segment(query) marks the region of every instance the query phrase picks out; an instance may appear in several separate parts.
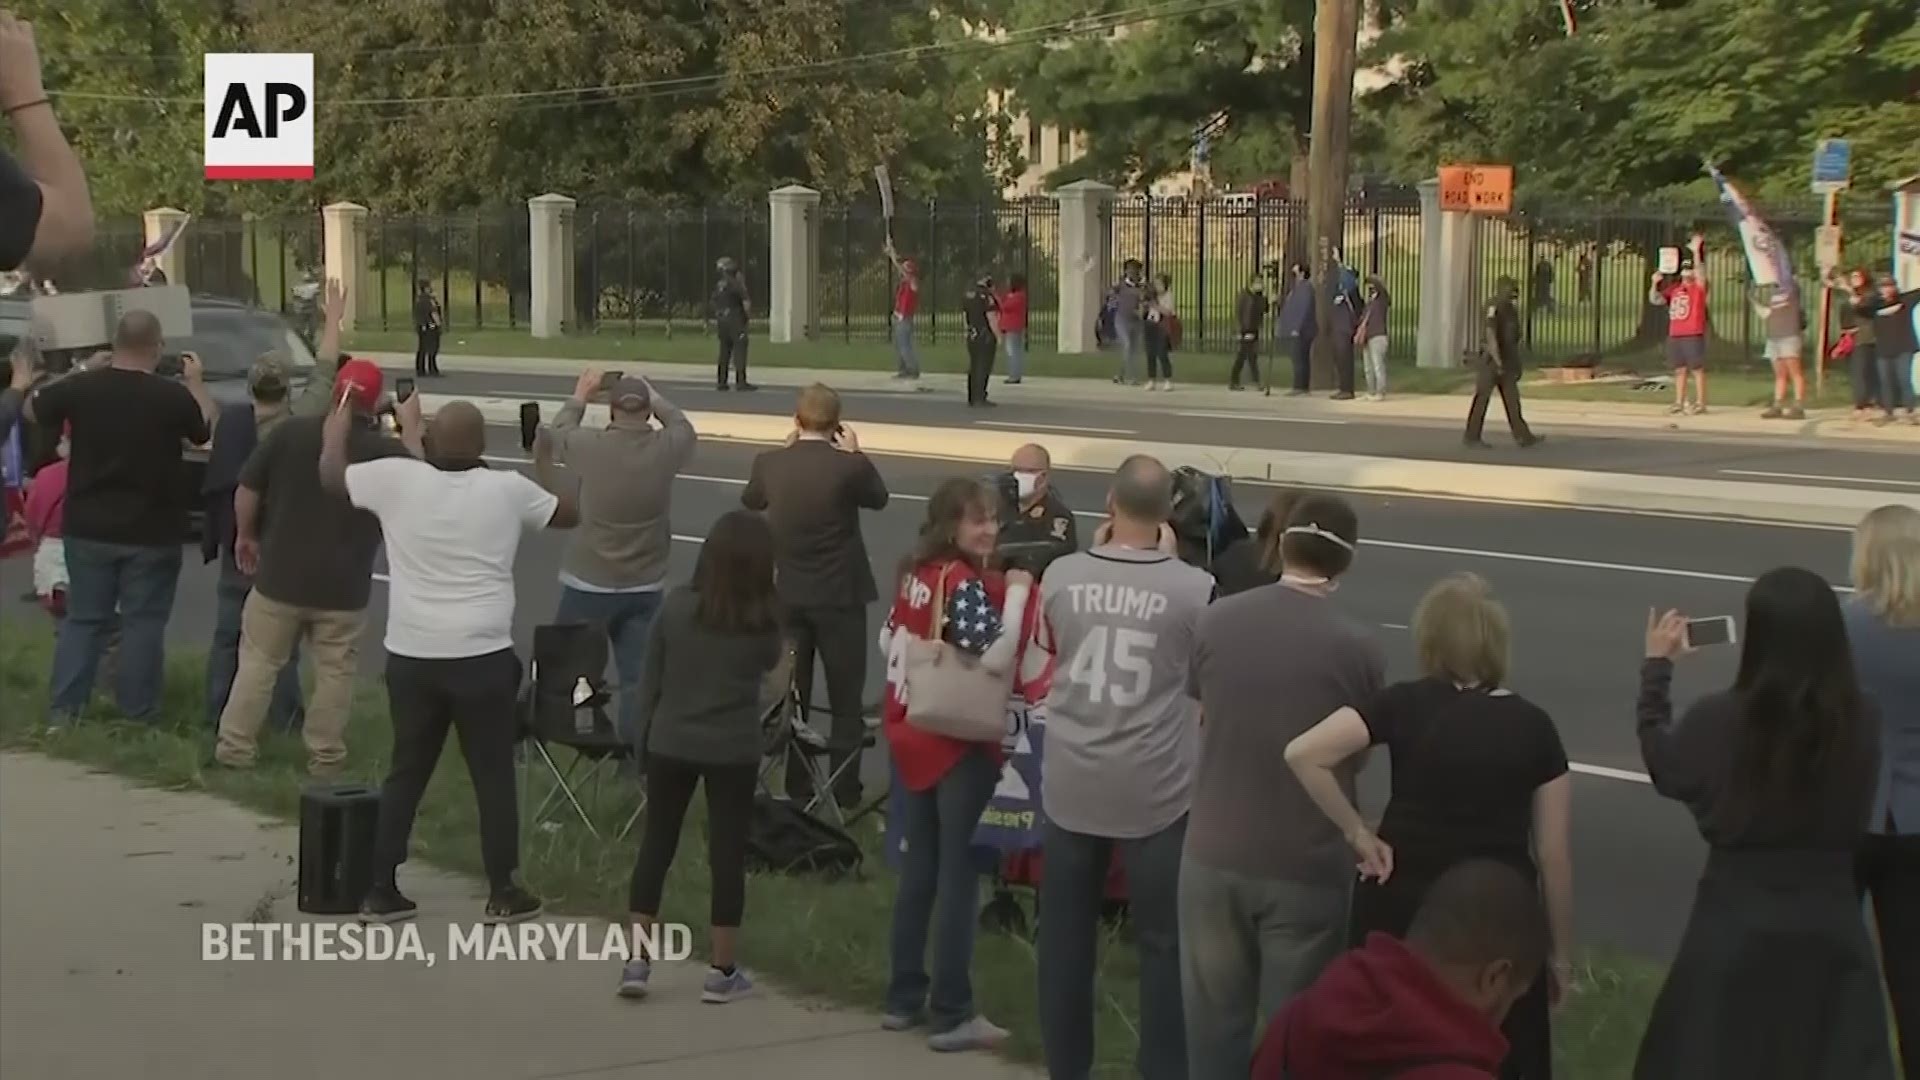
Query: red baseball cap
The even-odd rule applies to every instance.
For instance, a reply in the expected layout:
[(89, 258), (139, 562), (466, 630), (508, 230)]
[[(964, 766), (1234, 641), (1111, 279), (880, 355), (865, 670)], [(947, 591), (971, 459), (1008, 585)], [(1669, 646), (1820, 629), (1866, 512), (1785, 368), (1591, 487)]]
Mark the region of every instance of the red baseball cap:
[(336, 402), (343, 399), (349, 400), (362, 412), (372, 412), (376, 409), (380, 395), (383, 389), (384, 377), (382, 370), (373, 362), (363, 359), (349, 359), (339, 367), (334, 386)]

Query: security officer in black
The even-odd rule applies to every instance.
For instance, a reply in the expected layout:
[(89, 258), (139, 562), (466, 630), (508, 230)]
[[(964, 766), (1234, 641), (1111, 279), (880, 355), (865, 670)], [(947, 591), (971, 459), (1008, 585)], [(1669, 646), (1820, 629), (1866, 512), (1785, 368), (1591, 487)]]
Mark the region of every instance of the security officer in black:
[(1525, 449), (1539, 444), (1544, 439), (1532, 433), (1522, 415), (1519, 393), (1521, 320), (1516, 304), (1519, 289), (1512, 277), (1501, 277), (1497, 283), (1494, 298), (1485, 311), (1485, 344), (1478, 362), (1475, 393), (1470, 407), (1464, 439), (1465, 446), (1478, 449), (1490, 448), (1481, 436), (1491, 396), (1497, 390), (1502, 401), (1511, 433), (1517, 445)]
[(748, 344), (748, 330), (750, 318), (750, 301), (743, 275), (735, 261), (729, 257), (723, 257), (716, 263), (719, 276), (713, 296), (713, 310), (718, 343), (717, 390), (729, 391), (729, 371), (731, 367), (732, 383), (741, 391), (752, 391), (758, 388), (747, 380)]
[(1050, 453), (1037, 443), (1019, 447), (1011, 458), (1010, 489), (1003, 493), (997, 546), (1007, 564), (1040, 576), (1052, 560), (1078, 550), (1077, 520), (1072, 511), (1050, 485)]
[(983, 274), (969, 289), (962, 300), (962, 308), (969, 360), (967, 385), (969, 407), (993, 407), (987, 396), (987, 385), (998, 351), (997, 323), (998, 305), (991, 277)]

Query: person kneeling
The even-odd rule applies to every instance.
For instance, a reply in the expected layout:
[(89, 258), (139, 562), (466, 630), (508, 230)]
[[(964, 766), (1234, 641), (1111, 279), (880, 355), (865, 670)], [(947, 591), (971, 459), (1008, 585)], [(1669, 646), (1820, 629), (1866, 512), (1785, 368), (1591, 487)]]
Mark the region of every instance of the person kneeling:
[(1253, 1080), (1348, 1080), (1389, 1075), (1402, 1080), (1488, 1080), (1498, 1076), (1509, 1047), (1499, 1028), (1511, 1006), (1536, 982), (1549, 950), (1548, 921), (1536, 887), (1517, 871), (1494, 860), (1476, 859), (1459, 863), (1439, 878), (1426, 897), (1404, 942), (1380, 932), (1333, 963), (1308, 990), (1292, 1001), (1273, 1019), (1254, 1061)]

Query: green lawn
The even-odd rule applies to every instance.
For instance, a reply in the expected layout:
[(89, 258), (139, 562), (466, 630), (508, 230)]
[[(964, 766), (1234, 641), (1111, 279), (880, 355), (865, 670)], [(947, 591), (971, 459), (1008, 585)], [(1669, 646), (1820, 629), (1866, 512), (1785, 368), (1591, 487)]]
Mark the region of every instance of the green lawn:
[[(715, 358), (715, 343), (709, 333), (697, 324), (682, 324), (672, 332), (643, 324), (639, 334), (620, 329), (537, 340), (525, 331), (448, 329), (442, 347), (444, 355), (552, 357), (559, 371), (573, 364), (612, 365), (633, 360), (708, 366)], [(817, 341), (776, 345), (757, 337), (751, 344), (751, 362), (757, 368), (811, 368), (828, 370), (891, 371), (895, 365), (891, 346), (881, 340)], [(1772, 395), (1769, 375), (1720, 356), (1715, 359), (1724, 365), (1711, 375), (1710, 402), (1726, 408), (1763, 406)], [(1464, 370), (1422, 368), (1400, 361), (1389, 370), (1390, 387), (1397, 393), (1464, 393), (1471, 389), (1471, 378)], [(1066, 357), (1043, 348), (1028, 354), (1031, 375), (1110, 379), (1116, 362), (1111, 353)], [(1669, 392), (1610, 385), (1529, 385), (1528, 395), (1548, 400), (1666, 402)], [(1197, 385), (1225, 385), (1231, 363), (1230, 357), (1213, 353), (1179, 353), (1173, 360), (1178, 382)], [(411, 353), (415, 345), (411, 332), (356, 331), (347, 336), (349, 349)], [(961, 373), (967, 362), (959, 341), (943, 340), (918, 350), (925, 371)], [(1664, 375), (1664, 363), (1658, 350), (1647, 350), (1611, 360), (1609, 365)], [(1845, 378), (1830, 376), (1825, 393), (1810, 404), (1837, 407), (1848, 402)], [(1271, 369), (1272, 357), (1264, 358), (1271, 377), (1285, 381), (1285, 357), (1279, 370)]]
[[(95, 765), (158, 788), (208, 792), (284, 820), (295, 819), (305, 754), (296, 739), (268, 736), (257, 770), (240, 774), (208, 768), (212, 736), (204, 727), (202, 657), (176, 648), (165, 695), (166, 726), (150, 729), (115, 721), (106, 709), (68, 733), (50, 734), (42, 730), (51, 645), (45, 623), (13, 620), (0, 627), (0, 747), (35, 750)], [(894, 888), (872, 826), (857, 829), (870, 863), (858, 880), (836, 883), (781, 876), (753, 876), (741, 949), (744, 960), (788, 988), (853, 1008), (878, 1009), (887, 975), (887, 926)], [(1625, 1078), (1661, 975), (1656, 966), (1599, 950), (1579, 958), (1580, 988), (1558, 1018), (1557, 1039), (1562, 1075), (1578, 1080)], [(634, 854), (634, 842), (596, 841), (578, 823), (528, 831), (522, 839), (527, 881), (557, 912), (619, 918)], [(1040, 1058), (1034, 949), (1025, 938), (983, 934), (976, 958), (976, 991), (985, 1011), (1015, 1032), (1009, 1053), (1026, 1062)], [(471, 790), (459, 754), (448, 752), (434, 778), (414, 833), (415, 851), (429, 862), (474, 875), (480, 870)], [(1102, 953), (1097, 1076), (1131, 1076), (1137, 997), (1133, 953), (1111, 944)], [(376, 682), (363, 685), (349, 732), (349, 776), (374, 782), (383, 776), (390, 740), (385, 702)], [(703, 926), (709, 906), (704, 844), (683, 844), (669, 882), (663, 919)], [(689, 828), (701, 829), (700, 804), (696, 803)], [(630, 805), (604, 808), (623, 821)]]

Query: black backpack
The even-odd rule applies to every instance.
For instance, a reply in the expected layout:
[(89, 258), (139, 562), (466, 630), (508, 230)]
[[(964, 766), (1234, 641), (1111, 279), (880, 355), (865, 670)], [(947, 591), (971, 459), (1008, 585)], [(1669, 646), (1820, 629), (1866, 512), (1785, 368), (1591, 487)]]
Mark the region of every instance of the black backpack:
[(759, 872), (839, 876), (857, 872), (864, 856), (860, 848), (844, 831), (808, 813), (790, 800), (758, 793), (755, 799), (747, 840), (747, 864), (749, 869)]

